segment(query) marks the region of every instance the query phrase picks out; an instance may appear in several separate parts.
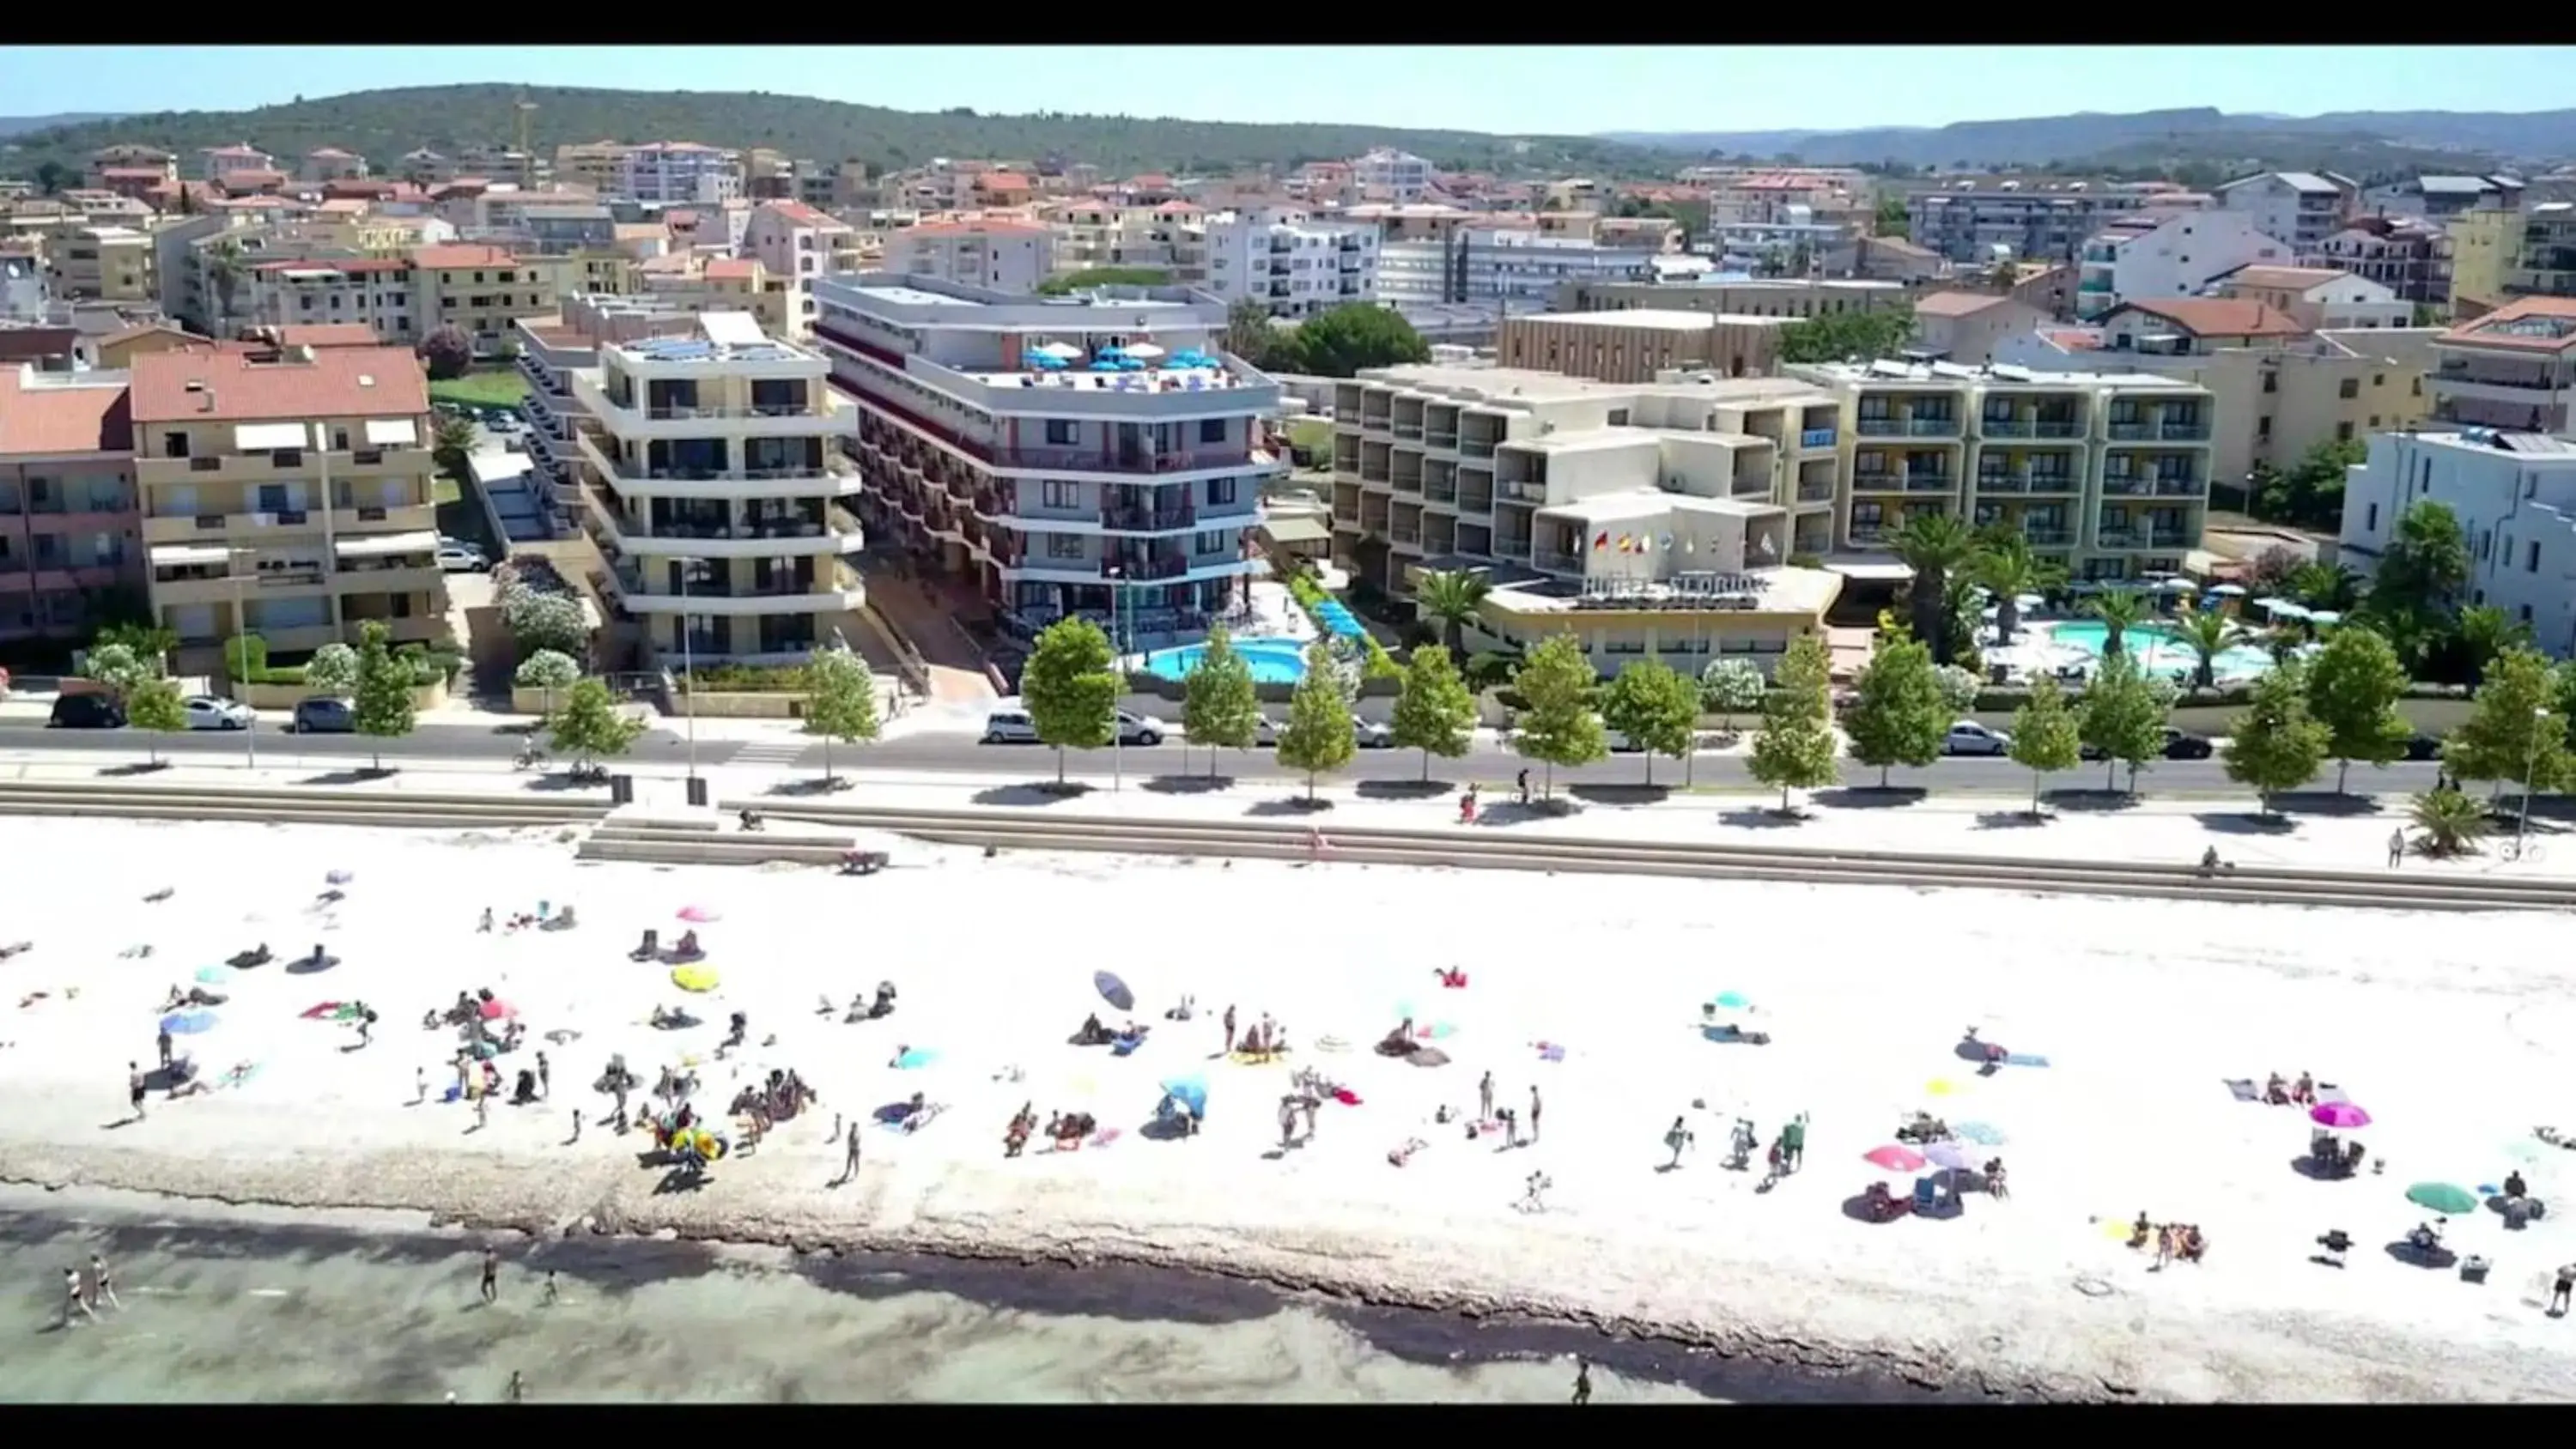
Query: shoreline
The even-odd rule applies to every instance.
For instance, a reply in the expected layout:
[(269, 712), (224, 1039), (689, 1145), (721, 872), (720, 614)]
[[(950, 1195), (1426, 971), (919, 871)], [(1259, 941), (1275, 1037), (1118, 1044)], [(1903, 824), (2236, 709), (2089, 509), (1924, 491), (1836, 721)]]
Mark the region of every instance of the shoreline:
[(540, 1267), (582, 1280), (640, 1281), (721, 1271), (731, 1263), (796, 1275), (832, 1291), (866, 1297), (929, 1291), (1018, 1312), (1209, 1325), (1303, 1307), (1339, 1322), (1382, 1352), (1420, 1364), (1585, 1357), (1598, 1367), (1627, 1377), (1676, 1385), (1727, 1403), (2114, 1402), (2135, 1397), (2115, 1392), (2065, 1398), (1942, 1371), (1935, 1363), (1788, 1340), (1722, 1343), (1690, 1330), (1635, 1321), (1548, 1313), (1542, 1305), (1477, 1302), (1462, 1296), (1344, 1286), (1319, 1278), (1281, 1279), (1219, 1259), (1181, 1262), (1101, 1244), (1033, 1249), (844, 1231), (824, 1240), (798, 1233), (686, 1232), (639, 1222), (545, 1221), (408, 1205), (295, 1202), (87, 1182), (57, 1183), (0, 1172), (0, 1231), (31, 1222), (108, 1231), (173, 1230), (194, 1239), (248, 1238), (266, 1247), (406, 1243), (457, 1254), (498, 1233), (515, 1236)]

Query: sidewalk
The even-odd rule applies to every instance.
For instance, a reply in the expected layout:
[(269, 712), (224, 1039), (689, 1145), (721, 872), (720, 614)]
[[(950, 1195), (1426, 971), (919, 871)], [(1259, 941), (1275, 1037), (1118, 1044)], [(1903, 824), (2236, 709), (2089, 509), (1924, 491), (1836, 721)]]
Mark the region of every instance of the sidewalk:
[[(881, 739), (897, 739), (920, 733), (967, 733), (981, 730), (988, 705), (978, 704), (911, 703), (899, 714), (880, 708)], [(483, 708), (461, 698), (440, 709), (418, 713), (415, 724), (422, 732), (471, 731), (492, 733), (534, 725), (539, 716)], [(778, 741), (789, 737), (811, 741), (800, 720), (708, 717), (696, 720), (696, 737), (707, 742)], [(48, 720), (55, 696), (18, 694), (0, 704), (0, 725), (43, 726)], [(292, 710), (263, 709), (254, 711), (264, 751), (271, 741), (291, 736)], [(646, 705), (627, 706), (654, 727), (680, 736), (689, 733), (690, 723), (686, 716), (666, 716)]]
[[(1932, 796), (1906, 803), (1811, 803), (1796, 821), (1774, 815), (1775, 795), (1677, 795), (1656, 800), (1589, 790), (1587, 799), (1560, 794), (1565, 814), (1525, 810), (1494, 791), (1476, 826), (1458, 825), (1455, 793), (1388, 799), (1386, 788), (1323, 787), (1316, 792), (1331, 808), (1309, 813), (1290, 803), (1304, 795), (1302, 782), (1244, 780), (1210, 791), (1176, 779), (1127, 779), (1119, 790), (1095, 776), (1080, 795), (1044, 791), (1051, 769), (968, 776), (869, 770), (857, 751), (840, 773), (852, 786), (823, 796), (798, 789), (820, 775), (730, 766), (700, 769), (718, 802), (763, 799), (784, 813), (804, 803), (924, 810), (978, 809), (1143, 820), (1260, 820), (1331, 832), (1346, 827), (1503, 832), (1565, 838), (1954, 854), (2026, 859), (2197, 862), (2206, 848), (2237, 864), (2368, 872), (2386, 869), (2388, 839), (2404, 815), (2358, 803), (2350, 815), (2307, 814), (2259, 823), (2246, 803), (2144, 799), (2116, 809), (2065, 809), (2035, 823), (2019, 801)], [(266, 756), (260, 770), (195, 762), (138, 776), (103, 776), (98, 765), (24, 753), (0, 755), (0, 780), (79, 782), (125, 781), (152, 786), (319, 786), (365, 793), (522, 793), (560, 789), (551, 778), (473, 762), (408, 762), (388, 778), (359, 780), (345, 757), (294, 765)], [(2576, 841), (2561, 823), (2544, 822), (2532, 836), (2541, 854), (2515, 863), (2500, 858), (2501, 837), (2482, 855), (2444, 863), (2408, 856), (2405, 872), (2576, 879)], [(659, 809), (683, 805), (685, 766), (660, 763), (615, 767), (636, 776), (638, 803)]]

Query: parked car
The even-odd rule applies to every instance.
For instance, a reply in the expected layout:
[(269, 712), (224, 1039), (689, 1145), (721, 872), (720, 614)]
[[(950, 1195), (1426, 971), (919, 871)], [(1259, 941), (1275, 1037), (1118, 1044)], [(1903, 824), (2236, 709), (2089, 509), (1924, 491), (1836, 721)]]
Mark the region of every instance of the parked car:
[[(1353, 718), (1355, 743), (1358, 748), (1367, 749), (1391, 748), (1393, 744), (1391, 727), (1381, 722)], [(1276, 747), (1281, 723), (1265, 716), (1259, 720), (1256, 743), (1258, 747), (1268, 749)]]
[(2440, 737), (2422, 733), (2418, 733), (2411, 736), (2405, 744), (2403, 758), (2410, 762), (2427, 762), (2440, 760), (2443, 742)]
[(2009, 750), (2011, 742), (2010, 734), (1972, 721), (1957, 721), (1950, 729), (1943, 745), (1943, 754), (1953, 756), (2002, 756)]
[(491, 566), (490, 561), (479, 549), (466, 545), (441, 544), (436, 551), (436, 564), (443, 572), (487, 573)]
[(120, 700), (107, 694), (86, 693), (61, 695), (56, 699), (48, 719), (48, 728), (93, 729), (121, 728), (127, 724), (127, 714)]
[(1122, 709), (1118, 713), (1119, 739), (1123, 745), (1152, 746), (1160, 744), (1169, 726), (1157, 718), (1135, 714)]
[(183, 700), (182, 707), (188, 729), (233, 731), (250, 728), (256, 716), (248, 706), (235, 701), (211, 695), (196, 695)]
[(289, 732), (300, 734), (313, 733), (354, 733), (354, 711), (346, 701), (331, 696), (316, 696), (300, 700), (295, 708)]
[[(1041, 743), (1033, 722), (1024, 707), (1012, 705), (991, 710), (980, 742), (986, 744), (1030, 744)], [(1118, 715), (1120, 743), (1130, 745), (1151, 746), (1160, 744), (1170, 726), (1157, 719), (1120, 710)]]
[[(2191, 760), (2212, 758), (2216, 745), (2209, 738), (2166, 726), (2160, 757), (2170, 760)], [(2088, 744), (2080, 747), (2079, 756), (2086, 761), (2101, 762), (2107, 760), (2107, 754), (2097, 746)]]

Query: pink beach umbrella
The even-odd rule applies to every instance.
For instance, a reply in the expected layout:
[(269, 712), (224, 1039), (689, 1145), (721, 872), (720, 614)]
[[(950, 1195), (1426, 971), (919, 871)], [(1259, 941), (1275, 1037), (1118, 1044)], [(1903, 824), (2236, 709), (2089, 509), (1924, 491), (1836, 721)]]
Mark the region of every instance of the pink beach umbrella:
[(519, 1014), (518, 1009), (507, 1001), (496, 998), (483, 1001), (479, 1008), (480, 1016), (486, 1021), (516, 1018)]
[(1919, 1171), (1926, 1165), (1926, 1159), (1921, 1155), (1901, 1145), (1890, 1144), (1876, 1148), (1864, 1155), (1864, 1160), (1887, 1171), (1895, 1173), (1911, 1173)]
[(2369, 1126), (2372, 1120), (2369, 1114), (2357, 1105), (2349, 1103), (2323, 1103), (2312, 1108), (2310, 1114), (2311, 1120), (2322, 1126), (2335, 1129), (2355, 1129)]
[(703, 906), (691, 905), (685, 907), (678, 912), (678, 920), (694, 924), (702, 924), (716, 922), (721, 918), (718, 913)]

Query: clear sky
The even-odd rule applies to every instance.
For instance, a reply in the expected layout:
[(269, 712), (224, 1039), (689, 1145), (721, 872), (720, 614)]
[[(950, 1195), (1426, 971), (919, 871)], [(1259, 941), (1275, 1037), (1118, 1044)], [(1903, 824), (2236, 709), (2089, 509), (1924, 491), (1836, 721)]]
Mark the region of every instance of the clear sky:
[(438, 83), (506, 82), (648, 90), (768, 91), (915, 110), (1054, 111), (1258, 122), (1325, 121), (1507, 133), (1851, 128), (2193, 106), (2295, 115), (2362, 109), (2533, 111), (2570, 105), (2576, 48), (2544, 46), (2300, 48), (1894, 48), (1525, 47), (1165, 48), (1140, 67), (1136, 48), (541, 47), (10, 47), (0, 48), (0, 115), (241, 109), (346, 91)]

